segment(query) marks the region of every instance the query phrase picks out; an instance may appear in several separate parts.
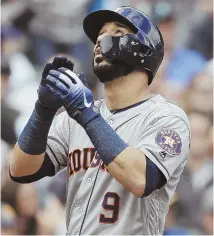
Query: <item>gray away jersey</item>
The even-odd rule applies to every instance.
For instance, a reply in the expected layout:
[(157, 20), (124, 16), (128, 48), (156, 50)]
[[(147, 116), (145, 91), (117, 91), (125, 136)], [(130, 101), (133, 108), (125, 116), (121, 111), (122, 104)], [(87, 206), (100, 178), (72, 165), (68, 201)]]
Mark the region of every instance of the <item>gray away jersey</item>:
[(141, 104), (120, 112), (112, 114), (107, 107), (104, 100), (98, 102), (101, 114), (108, 123), (125, 142), (141, 151), (162, 171), (168, 182), (160, 189), (158, 189), (148, 196), (143, 198), (139, 198), (127, 190), (115, 179), (108, 172), (85, 131), (77, 122), (73, 120), (64, 112), (57, 116), (54, 120), (49, 133), (47, 152), (55, 166), (56, 173), (67, 166), (67, 188), (67, 235), (92, 234), (123, 234), (136, 235), (162, 234), (164, 229), (165, 219), (168, 212), (170, 201), (174, 194), (178, 181), (186, 163), (189, 150), (190, 140), (190, 131), (188, 118), (182, 109), (175, 105), (168, 102), (159, 95), (154, 95), (152, 98)]

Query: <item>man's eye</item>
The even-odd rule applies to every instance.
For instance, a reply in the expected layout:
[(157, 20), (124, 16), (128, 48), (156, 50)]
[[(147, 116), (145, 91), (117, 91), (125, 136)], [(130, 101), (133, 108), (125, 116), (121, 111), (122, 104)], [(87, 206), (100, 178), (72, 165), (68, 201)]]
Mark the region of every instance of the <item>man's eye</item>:
[(122, 30), (119, 29), (115, 31), (115, 34), (123, 34)]

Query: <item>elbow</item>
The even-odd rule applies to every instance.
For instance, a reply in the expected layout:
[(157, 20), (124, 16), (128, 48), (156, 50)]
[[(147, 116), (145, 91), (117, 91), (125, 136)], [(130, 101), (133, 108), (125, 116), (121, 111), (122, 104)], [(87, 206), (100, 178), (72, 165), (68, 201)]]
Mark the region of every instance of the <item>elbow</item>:
[(146, 184), (145, 180), (141, 180), (143, 181), (136, 181), (131, 185), (130, 190), (136, 197), (141, 198), (144, 194)]
[[(15, 182), (20, 183), (22, 183), (22, 179), (24, 175), (25, 176), (23, 173), (22, 168), (20, 168), (12, 163), (9, 165), (9, 175), (11, 180)], [(21, 179), (21, 182), (20, 181)]]
[(11, 177), (15, 177), (19, 175), (18, 174), (16, 168), (13, 167), (13, 165), (10, 165), (9, 168), (9, 173), (11, 179), (13, 179)]
[(14, 171), (13, 173), (9, 167), (9, 173), (10, 179), (14, 182), (19, 183), (19, 178), (15, 177)]
[(9, 169), (9, 175), (11, 180), (17, 183), (24, 184), (26, 184), (34, 182), (36, 180), (33, 180), (32, 176), (25, 176), (17, 177), (13, 174), (15, 173), (12, 173), (10, 167)]
[(16, 166), (12, 164), (10, 164), (9, 169), (9, 173), (10, 177), (17, 177), (22, 176), (22, 174), (18, 168), (16, 168)]
[(11, 180), (15, 182), (19, 183), (19, 177), (17, 177), (18, 175), (18, 173), (17, 173), (15, 168), (12, 168), (12, 166), (9, 166), (9, 175)]

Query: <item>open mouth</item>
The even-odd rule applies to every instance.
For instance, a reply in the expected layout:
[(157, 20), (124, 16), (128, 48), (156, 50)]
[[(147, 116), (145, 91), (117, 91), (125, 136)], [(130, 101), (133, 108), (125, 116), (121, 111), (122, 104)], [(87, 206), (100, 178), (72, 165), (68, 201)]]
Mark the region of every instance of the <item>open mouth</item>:
[(97, 63), (101, 63), (102, 62), (104, 58), (103, 58), (102, 54), (97, 54), (95, 57), (95, 62)]

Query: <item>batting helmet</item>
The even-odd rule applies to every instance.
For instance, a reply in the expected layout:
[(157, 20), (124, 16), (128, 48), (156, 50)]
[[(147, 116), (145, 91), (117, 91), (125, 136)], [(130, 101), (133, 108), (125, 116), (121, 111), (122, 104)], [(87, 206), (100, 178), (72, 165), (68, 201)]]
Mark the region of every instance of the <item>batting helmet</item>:
[(147, 15), (135, 8), (131, 7), (121, 7), (114, 11), (108, 10), (101, 10), (95, 11), (91, 13), (86, 16), (83, 22), (83, 28), (86, 34), (91, 41), (95, 44), (99, 33), (101, 29), (105, 23), (114, 21), (122, 23), (130, 28), (135, 33), (124, 35), (119, 37), (107, 36), (103, 38), (100, 43), (103, 56), (110, 60), (116, 59), (125, 61), (128, 64), (141, 68), (145, 69), (148, 73), (149, 77), (149, 84), (151, 83), (163, 59), (164, 53), (164, 44), (162, 36), (158, 28), (151, 20)]

